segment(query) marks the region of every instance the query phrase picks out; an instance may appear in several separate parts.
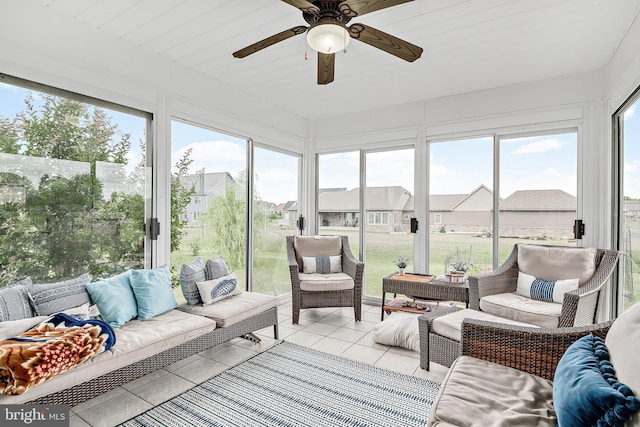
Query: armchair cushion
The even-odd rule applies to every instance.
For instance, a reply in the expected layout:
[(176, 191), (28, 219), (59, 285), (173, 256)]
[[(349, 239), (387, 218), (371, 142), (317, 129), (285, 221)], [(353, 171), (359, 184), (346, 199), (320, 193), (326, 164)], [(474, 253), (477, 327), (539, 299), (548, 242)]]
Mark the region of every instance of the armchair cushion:
[(320, 274), (337, 273), (342, 271), (341, 260), (342, 256), (338, 255), (336, 256), (302, 257), (303, 265), (303, 272), (306, 273), (320, 273)]
[(437, 334), (461, 343), (461, 335), (462, 323), (464, 319), (471, 319), (480, 320), (525, 327), (535, 327), (535, 325), (516, 321), (500, 317), (481, 311), (469, 309), (464, 309), (435, 318), (433, 322), (433, 332)]
[(596, 269), (596, 248), (555, 247), (520, 244), (518, 247), (518, 266), (520, 271), (538, 278), (545, 280), (557, 280), (570, 279), (578, 277), (580, 286), (585, 283), (593, 276)]
[(556, 427), (556, 421), (552, 399), (552, 385), (551, 381), (518, 370), (467, 356), (462, 356), (456, 359), (444, 380), (437, 398), (429, 415), (429, 426), (447, 427), (458, 426), (507, 426), (530, 427)]
[(353, 278), (345, 273), (319, 274), (315, 274), (299, 273), (300, 287), (301, 291), (335, 291), (353, 289), (355, 285)]
[(578, 289), (578, 279), (552, 280), (546, 280), (535, 277), (519, 271), (516, 292), (517, 294), (537, 300), (549, 302), (563, 303), (564, 293)]
[(485, 312), (501, 317), (542, 327), (549, 327), (554, 328), (559, 326), (562, 304), (536, 300), (514, 293), (500, 293), (502, 294), (488, 295), (480, 299), (480, 309)]
[(342, 249), (342, 242), (340, 236), (294, 236), (294, 245), (297, 262), (300, 270), (303, 265), (302, 257), (336, 256), (341, 255)]
[(609, 359), (609, 352), (602, 338), (591, 335), (587, 335), (574, 342), (567, 350), (558, 363), (553, 382), (553, 400), (558, 420), (558, 425), (563, 427), (604, 426), (621, 427), (640, 407), (640, 402), (629, 388), (618, 380), (615, 375), (615, 369)]

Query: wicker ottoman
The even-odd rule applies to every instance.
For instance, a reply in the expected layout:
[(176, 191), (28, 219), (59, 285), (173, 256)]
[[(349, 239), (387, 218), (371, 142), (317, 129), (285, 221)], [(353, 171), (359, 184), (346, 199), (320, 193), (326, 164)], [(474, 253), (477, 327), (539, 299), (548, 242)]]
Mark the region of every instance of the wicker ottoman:
[(539, 326), (521, 322), (501, 317), (482, 311), (454, 307), (419, 316), (420, 352), (421, 368), (428, 370), (430, 361), (449, 367), (453, 364), (454, 360), (460, 355), (462, 350), (461, 339), (462, 322), (466, 319), (472, 319), (520, 327), (535, 328)]
[(432, 332), (433, 320), (439, 317), (462, 310), (462, 308), (456, 307), (451, 307), (441, 310), (439, 310), (419, 316), (418, 320), (419, 328), (420, 350), (420, 366), (422, 369), (429, 370), (429, 362), (431, 361), (445, 366), (450, 367), (453, 362), (461, 353), (461, 343), (439, 335)]

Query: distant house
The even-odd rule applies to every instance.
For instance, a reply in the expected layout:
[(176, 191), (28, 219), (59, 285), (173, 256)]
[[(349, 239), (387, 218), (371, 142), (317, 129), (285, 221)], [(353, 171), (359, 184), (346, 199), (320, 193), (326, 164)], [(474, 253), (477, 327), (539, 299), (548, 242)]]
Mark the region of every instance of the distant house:
[[(410, 221), (413, 211), (413, 198), (409, 191), (399, 186), (391, 186), (387, 187), (368, 187), (365, 195), (368, 207), (366, 225), (367, 231), (396, 232), (404, 232), (409, 231)], [(357, 227), (360, 221), (359, 204), (359, 188), (348, 190), (344, 188), (332, 188), (330, 189), (321, 189), (318, 196), (318, 219), (321, 226), (338, 227)]]
[(185, 213), (181, 215), (181, 219), (186, 219), (188, 224), (192, 224), (196, 222), (202, 213), (205, 212), (209, 202), (212, 198), (223, 196), (228, 188), (236, 183), (228, 172), (220, 172), (218, 173), (198, 173), (188, 176), (182, 184), (185, 188), (189, 189), (193, 186), (195, 193), (191, 196), (191, 200), (185, 210)]
[(624, 203), (624, 215), (627, 217), (631, 217), (635, 218), (640, 217), (640, 200), (625, 200)]
[(572, 238), (574, 221), (576, 217), (577, 200), (575, 196), (558, 189), (548, 190), (522, 190), (516, 191), (500, 203), (500, 221), (501, 235), (539, 237), (563, 237)]
[[(561, 190), (518, 190), (500, 202), (500, 231), (503, 236), (536, 238), (546, 236), (551, 237), (572, 238), (573, 222), (576, 216), (577, 198)], [(429, 231), (488, 233), (493, 233), (493, 192), (483, 184), (469, 193), (459, 194), (431, 195), (429, 201)], [(369, 187), (366, 192), (367, 212), (366, 230), (384, 232), (410, 232), (410, 221), (414, 216), (414, 196), (401, 186)], [(320, 226), (333, 227), (354, 227), (359, 225), (359, 188), (349, 189), (320, 189), (318, 212)], [(297, 207), (294, 202), (289, 202), (284, 212), (289, 212), (289, 226), (295, 226), (295, 213)], [(640, 200), (636, 212), (640, 215)]]
[(431, 195), (429, 199), (429, 225), (430, 231), (467, 231), (480, 232), (484, 230), (490, 230), (492, 226), (493, 198), (493, 192), (482, 184), (470, 193), (462, 194)]
[(295, 226), (295, 222), (297, 218), (296, 216), (298, 209), (297, 205), (297, 201), (288, 201), (282, 205), (282, 209), (279, 212), (283, 220), (283, 223), (288, 224), (292, 227)]

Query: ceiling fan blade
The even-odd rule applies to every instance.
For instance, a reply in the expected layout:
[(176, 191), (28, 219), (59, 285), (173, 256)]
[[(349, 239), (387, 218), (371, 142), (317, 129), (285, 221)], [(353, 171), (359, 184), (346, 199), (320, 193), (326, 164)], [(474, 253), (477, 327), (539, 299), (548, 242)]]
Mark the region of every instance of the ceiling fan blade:
[(282, 32), (269, 37), (262, 40), (237, 51), (233, 53), (233, 56), (237, 58), (243, 58), (249, 55), (259, 51), (265, 48), (282, 41), (294, 36), (302, 34), (307, 31), (307, 27), (303, 26), (297, 26)]
[(323, 85), (330, 83), (334, 80), (335, 58), (335, 53), (327, 54), (318, 52), (318, 68), (317, 83)]
[(407, 61), (412, 62), (419, 58), (424, 50), (420, 47), (371, 27), (366, 26), (362, 24), (357, 23), (348, 27), (350, 36), (355, 39), (365, 43), (389, 53)]
[(352, 18), (358, 16), (378, 10), (394, 6), (414, 0), (344, 0), (339, 5), (340, 11), (345, 15)]
[(281, 0), (284, 2), (297, 8), (306, 13), (315, 14), (319, 13), (320, 9), (318, 7), (306, 0)]

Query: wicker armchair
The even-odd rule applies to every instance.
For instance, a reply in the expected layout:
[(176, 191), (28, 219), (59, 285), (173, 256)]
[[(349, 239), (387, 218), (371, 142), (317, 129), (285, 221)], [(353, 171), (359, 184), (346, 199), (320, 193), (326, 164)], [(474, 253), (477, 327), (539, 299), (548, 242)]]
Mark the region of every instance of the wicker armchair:
[(605, 338), (613, 320), (602, 323), (587, 326), (559, 328), (531, 328), (514, 326), (472, 319), (465, 319), (462, 326), (462, 354), (513, 368), (548, 379), (553, 380), (557, 364), (569, 346), (578, 339), (586, 335), (591, 334)]
[[(361, 321), (361, 306), (364, 263), (356, 259), (350, 249), (347, 236), (322, 236), (318, 239), (313, 236), (286, 236), (287, 255), (292, 286), (292, 323), (297, 325), (299, 321), (300, 309), (324, 307), (353, 307), (356, 321)], [(304, 274), (302, 256), (326, 256), (338, 254), (341, 256), (341, 272), (330, 274)], [(296, 249), (304, 247), (302, 254)], [(313, 248), (318, 241), (318, 250)]]
[[(601, 288), (605, 285), (615, 268), (619, 257), (619, 252), (614, 250), (597, 249), (595, 258), (596, 268), (593, 276), (576, 290), (565, 294), (559, 321), (558, 327), (567, 327), (589, 325), (597, 322), (597, 310)], [(518, 248), (520, 244), (516, 244), (510, 255), (504, 263), (496, 269), (488, 273), (469, 277), (469, 303), (471, 309), (480, 310), (480, 299), (488, 295), (515, 292), (518, 276)], [(555, 246), (546, 246), (553, 249)]]

